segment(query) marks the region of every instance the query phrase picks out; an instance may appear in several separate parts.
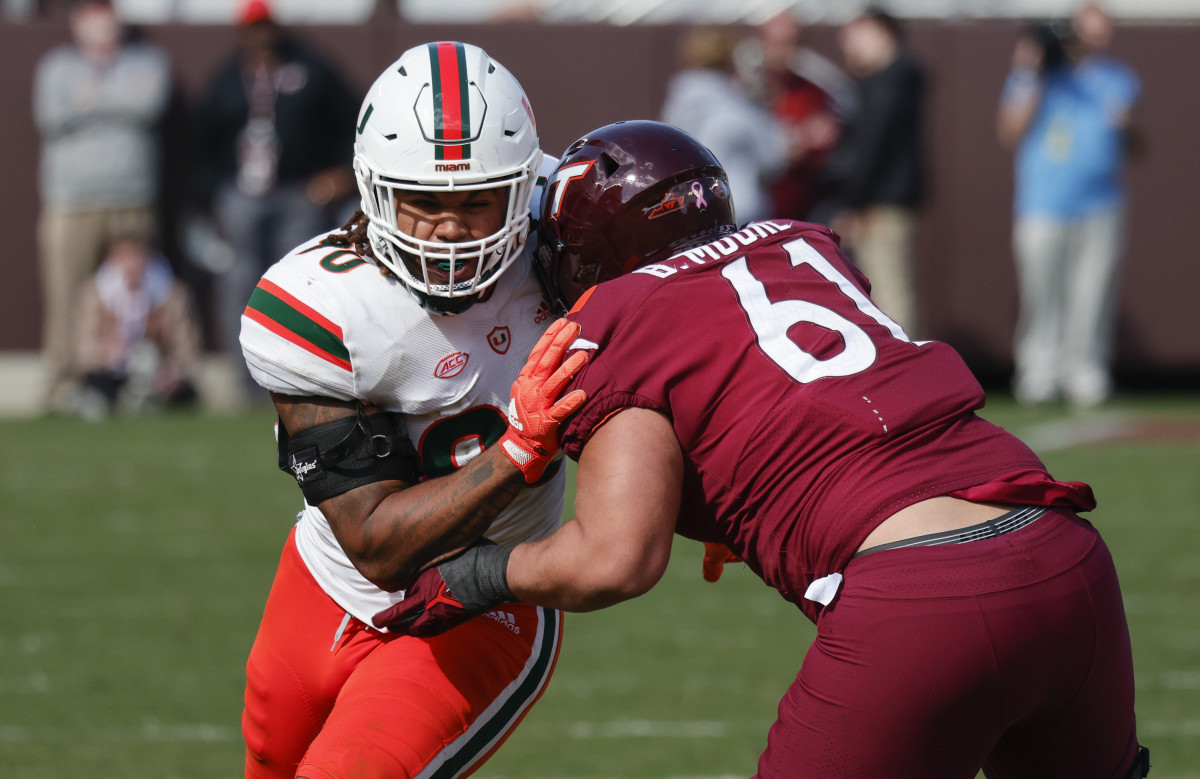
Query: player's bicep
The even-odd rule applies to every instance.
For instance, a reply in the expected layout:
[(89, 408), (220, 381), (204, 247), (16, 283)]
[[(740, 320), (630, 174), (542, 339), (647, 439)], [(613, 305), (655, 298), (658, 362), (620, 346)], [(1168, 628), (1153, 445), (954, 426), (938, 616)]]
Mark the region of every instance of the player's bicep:
[(355, 415), (357, 406), (355, 402), (319, 397), (303, 397), (286, 395), (272, 392), (271, 396), (281, 423), (290, 434), (294, 435), (316, 426)]
[(660, 579), (667, 565), (680, 502), (682, 479), (682, 452), (669, 420), (657, 412), (640, 408), (628, 408), (610, 417), (589, 439), (580, 457), (576, 493), (576, 518), (588, 545), (595, 552), (597, 564), (606, 568), (601, 575), (626, 581), (632, 596), (647, 591)]
[(388, 495), (404, 489), (416, 481), (415, 453), (405, 431), (402, 418), (359, 403), (328, 398), (288, 396), (272, 393), (280, 421), (280, 467), (294, 477), (309, 503), (321, 509), (342, 546), (353, 556), (366, 534), (362, 530), (374, 511)]

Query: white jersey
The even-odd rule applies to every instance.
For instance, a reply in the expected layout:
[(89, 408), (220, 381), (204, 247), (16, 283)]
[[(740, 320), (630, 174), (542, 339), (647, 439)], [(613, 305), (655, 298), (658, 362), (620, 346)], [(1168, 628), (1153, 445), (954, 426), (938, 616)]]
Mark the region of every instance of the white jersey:
[[(299, 246), (266, 272), (242, 317), (241, 345), (252, 376), (265, 389), (282, 394), (362, 401), (404, 415), (409, 435), (420, 457), (422, 474), (433, 478), (460, 468), (503, 435), (511, 387), (534, 344), (553, 319), (533, 272), (529, 246), (493, 286), (491, 296), (455, 316), (443, 316), (424, 310), (406, 286), (353, 251), (327, 244), (325, 235)], [(350, 614), (368, 624), (375, 613), (403, 599), (403, 593), (387, 593), (366, 580), (348, 559), (321, 511), (306, 503), (297, 521), (296, 540), (301, 556), (323, 590)], [(542, 537), (560, 526), (566, 470), (560, 466), (557, 474), (543, 485), (526, 489), (494, 520), (485, 536), (504, 546)]]

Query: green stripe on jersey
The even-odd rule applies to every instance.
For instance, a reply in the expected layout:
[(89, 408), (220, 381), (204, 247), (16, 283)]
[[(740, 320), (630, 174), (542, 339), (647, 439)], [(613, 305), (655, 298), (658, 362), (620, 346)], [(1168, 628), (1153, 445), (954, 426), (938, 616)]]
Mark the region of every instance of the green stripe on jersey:
[(249, 299), (248, 307), (257, 311), (318, 348), (334, 356), (349, 361), (349, 352), (339, 337), (274, 295), (257, 286)]

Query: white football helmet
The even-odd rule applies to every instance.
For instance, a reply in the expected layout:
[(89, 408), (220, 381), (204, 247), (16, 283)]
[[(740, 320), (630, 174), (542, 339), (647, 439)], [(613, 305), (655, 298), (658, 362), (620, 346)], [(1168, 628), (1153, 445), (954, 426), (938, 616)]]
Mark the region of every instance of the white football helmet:
[[(494, 283), (521, 252), (529, 232), (531, 200), (542, 155), (533, 114), (522, 87), (509, 71), (476, 46), (457, 42), (433, 42), (409, 49), (379, 76), (367, 94), (358, 117), (354, 163), (364, 213), (368, 216), (368, 237), (375, 256), (434, 310), (462, 310), (460, 304)], [(402, 190), (449, 192), (507, 187), (507, 214), (500, 230), (481, 240), (453, 243), (419, 240), (397, 229), (395, 193)], [(431, 283), (428, 270), (432, 264), (450, 275), (448, 283)], [(453, 305), (437, 298), (460, 298)]]

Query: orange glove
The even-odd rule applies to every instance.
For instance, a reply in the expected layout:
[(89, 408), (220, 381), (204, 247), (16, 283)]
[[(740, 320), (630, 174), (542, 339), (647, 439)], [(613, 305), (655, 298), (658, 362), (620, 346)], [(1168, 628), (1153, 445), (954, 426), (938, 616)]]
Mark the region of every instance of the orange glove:
[(702, 574), (704, 579), (709, 582), (717, 582), (723, 573), (725, 563), (735, 563), (744, 562), (741, 558), (734, 554), (729, 548), (722, 544), (710, 542), (704, 542), (705, 549), (702, 564)]
[(587, 362), (589, 355), (581, 350), (564, 362), (563, 357), (580, 332), (580, 325), (561, 318), (550, 326), (535, 346), (513, 385), (508, 412), (509, 427), (499, 441), (503, 454), (524, 473), (526, 483), (533, 484), (538, 480), (558, 450), (558, 430), (561, 423), (582, 406), (587, 399), (582, 389), (571, 392), (556, 403), (555, 399)]

